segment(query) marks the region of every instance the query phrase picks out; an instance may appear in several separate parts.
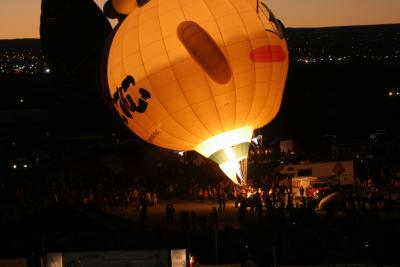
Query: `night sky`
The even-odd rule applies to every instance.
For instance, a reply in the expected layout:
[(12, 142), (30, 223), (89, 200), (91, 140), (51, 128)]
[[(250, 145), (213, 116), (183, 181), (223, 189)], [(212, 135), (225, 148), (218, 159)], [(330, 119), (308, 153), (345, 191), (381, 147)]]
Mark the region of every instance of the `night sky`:
[[(315, 27), (332, 26), (400, 23), (400, 0), (394, 0), (309, 0), (302, 1), (294, 0), (267, 0), (266, 2), (270, 7), (278, 18), (282, 20), (287, 27)], [(0, 39), (29, 38), (39, 38), (39, 29), (40, 7), (41, 0), (0, 0)], [(101, 8), (106, 0), (95, 0)]]

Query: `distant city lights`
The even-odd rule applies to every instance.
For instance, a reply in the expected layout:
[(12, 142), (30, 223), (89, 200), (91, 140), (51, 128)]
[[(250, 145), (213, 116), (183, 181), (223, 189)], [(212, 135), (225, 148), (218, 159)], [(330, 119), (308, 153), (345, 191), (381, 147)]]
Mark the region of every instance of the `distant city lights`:
[(388, 96), (391, 97), (396, 97), (400, 96), (400, 90), (389, 90), (388, 92)]
[[(400, 51), (397, 44), (399, 41), (398, 37), (399, 31), (385, 36), (380, 33), (375, 38), (371, 37), (366, 42), (363, 35), (354, 35), (352, 38), (352, 43), (343, 50), (336, 50), (338, 46), (333, 46), (329, 40), (339, 37), (332, 33), (328, 33), (328, 35), (320, 36), (311, 41), (312, 36), (305, 37), (304, 42), (292, 43), (292, 47), (289, 48), (292, 61), (302, 64), (308, 64), (326, 62), (332, 63), (354, 61), (360, 60), (365, 61), (371, 60), (376, 61), (383, 61), (398, 60), (400, 56)], [(47, 66), (43, 54), (39, 51), (35, 51), (31, 49), (19, 50), (8, 49), (0, 51), (0, 73), (13, 74), (27, 74), (31, 75), (44, 74), (51, 74), (51, 69)], [(382, 48), (383, 37), (387, 38), (392, 41), (392, 45), (383, 51)], [(300, 38), (302, 41), (304, 38)]]
[(33, 51), (28, 49), (28, 50), (17, 51), (13, 50), (4, 50), (0, 51), (0, 73), (13, 74), (26, 74), (33, 75), (38, 74), (44, 70), (47, 74), (44, 58), (40, 51)]
[(20, 169), (28, 169), (30, 166), (29, 162), (24, 158), (18, 158), (11, 164), (11, 168), (15, 170)]

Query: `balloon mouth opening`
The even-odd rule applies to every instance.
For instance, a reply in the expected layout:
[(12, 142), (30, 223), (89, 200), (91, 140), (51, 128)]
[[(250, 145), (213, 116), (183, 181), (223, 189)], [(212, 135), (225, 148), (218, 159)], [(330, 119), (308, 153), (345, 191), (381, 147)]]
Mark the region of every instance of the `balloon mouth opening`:
[(195, 149), (199, 153), (217, 163), (221, 169), (235, 184), (244, 185), (247, 177), (247, 160), (251, 139), (253, 132), (253, 126), (246, 126), (234, 130), (228, 131), (212, 137), (199, 144)]
[(242, 186), (246, 184), (247, 176), (247, 154), (250, 143), (245, 142), (239, 145), (241, 147), (238, 152), (237, 146), (232, 147), (228, 147), (222, 150), (216, 154), (221, 154), (220, 156), (214, 155), (216, 157), (211, 157), (214, 161), (218, 163), (221, 169), (227, 176), (231, 181), (238, 185)]

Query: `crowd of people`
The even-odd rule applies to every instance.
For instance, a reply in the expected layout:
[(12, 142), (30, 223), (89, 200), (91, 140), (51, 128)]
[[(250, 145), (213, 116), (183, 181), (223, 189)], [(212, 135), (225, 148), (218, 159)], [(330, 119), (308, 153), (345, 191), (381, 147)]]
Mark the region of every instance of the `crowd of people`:
[[(177, 155), (177, 160), (166, 164), (156, 163), (154, 169), (151, 174), (141, 178), (135, 177), (114, 177), (111, 173), (86, 178), (78, 177), (61, 170), (43, 177), (34, 174), (30, 175), (13, 176), (0, 180), (0, 218), (1, 222), (29, 213), (48, 205), (59, 202), (67, 202), (81, 207), (88, 206), (94, 206), (105, 211), (114, 211), (132, 208), (138, 211), (144, 206), (149, 207), (156, 205), (161, 201), (173, 201), (177, 199), (181, 199), (212, 204), (216, 206), (218, 211), (224, 210), (228, 199), (235, 200), (236, 207), (243, 209), (238, 203), (244, 203), (251, 213), (259, 213), (260, 209), (269, 207), (280, 208), (307, 206), (317, 207), (317, 200), (307, 197), (293, 195), (289, 185), (282, 185), (282, 181), (286, 178), (275, 172), (266, 172), (258, 179), (250, 179), (246, 187), (236, 186), (222, 175), (216, 175), (214, 169), (209, 166), (194, 164), (195, 158), (184, 160)], [(369, 209), (376, 208), (389, 210), (398, 208), (400, 187), (400, 166), (383, 166), (378, 173), (371, 174), (367, 179), (355, 179), (354, 185), (348, 190), (341, 191), (343, 198), (341, 209)]]
[[(130, 214), (134, 211), (131, 223), (138, 226), (140, 230), (135, 233), (135, 244), (143, 244), (165, 246), (165, 240), (179, 239), (183, 245), (190, 239), (189, 249), (203, 261), (216, 262), (214, 254), (207, 249), (217, 240), (221, 245), (218, 251), (218, 260), (240, 260), (247, 256), (248, 251), (244, 249), (243, 244), (249, 244), (253, 259), (264, 266), (271, 263), (272, 259), (267, 256), (265, 248), (277, 250), (276, 260), (295, 264), (306, 263), (320, 263), (329, 258), (335, 249), (340, 248), (346, 251), (350, 245), (353, 253), (358, 247), (360, 240), (374, 249), (372, 255), (377, 259), (386, 259), (395, 260), (394, 248), (386, 244), (387, 240), (395, 241), (399, 238), (392, 231), (398, 226), (394, 213), (399, 213), (400, 173), (400, 166), (382, 167), (379, 173), (372, 174), (366, 179), (356, 179), (354, 185), (349, 188), (333, 188), (338, 196), (331, 206), (327, 205), (321, 214), (317, 211), (320, 199), (313, 198), (306, 194), (294, 195), (289, 186), (283, 182), (286, 177), (268, 171), (259, 179), (249, 179), (246, 187), (236, 186), (223, 176), (211, 176), (214, 171), (211, 167), (209, 173), (199, 171), (195, 165), (179, 165), (155, 167), (155, 177), (149, 177), (125, 179), (111, 174), (89, 177), (85, 179), (63, 172), (56, 175), (52, 172), (46, 179), (39, 176), (23, 176), (0, 180), (0, 226), (32, 214), (39, 210), (57, 203), (68, 203), (83, 210)], [(158, 223), (164, 231), (156, 231), (156, 236), (140, 229), (152, 229), (151, 220), (148, 215), (152, 208), (159, 208), (166, 213)], [(207, 207), (207, 211), (177, 209), (177, 203), (181, 202), (200, 203)], [(311, 251), (317, 256), (316, 258), (303, 257)], [(117, 244), (125, 238), (115, 236)], [(235, 216), (226, 221), (229, 212)], [(173, 170), (182, 170), (173, 174)], [(109, 238), (103, 244), (109, 244)], [(235, 254), (239, 258), (231, 258)]]

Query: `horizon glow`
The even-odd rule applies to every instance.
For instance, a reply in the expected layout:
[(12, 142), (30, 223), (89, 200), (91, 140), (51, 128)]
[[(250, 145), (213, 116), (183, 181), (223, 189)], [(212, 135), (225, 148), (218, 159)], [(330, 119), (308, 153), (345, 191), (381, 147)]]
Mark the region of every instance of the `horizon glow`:
[[(284, 23), (286, 27), (319, 27), (338, 26), (361, 25), (386, 24), (400, 23), (400, 0), (305, 0), (301, 1), (295, 0), (266, 0), (267, 4), (279, 19)], [(39, 38), (40, 10), (41, 0), (0, 0), (0, 39), (33, 38)], [(107, 0), (95, 0), (95, 1), (101, 9)]]

